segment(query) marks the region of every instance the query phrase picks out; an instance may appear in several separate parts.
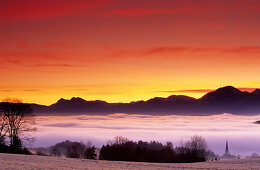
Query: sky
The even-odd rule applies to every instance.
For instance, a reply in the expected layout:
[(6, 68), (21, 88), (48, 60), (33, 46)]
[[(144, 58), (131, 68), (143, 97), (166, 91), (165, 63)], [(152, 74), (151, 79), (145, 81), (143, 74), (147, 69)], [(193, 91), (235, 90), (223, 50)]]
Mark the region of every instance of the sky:
[(250, 90), (260, 87), (259, 75), (260, 71), (260, 1), (255, 0), (136, 0), (0, 0), (0, 98), (14, 97), (21, 99), (25, 102), (49, 105), (61, 98), (81, 97), (87, 100), (104, 100), (110, 102), (125, 102), (148, 99), (156, 96), (165, 97), (175, 94), (182, 94), (198, 98), (213, 89), (228, 85)]

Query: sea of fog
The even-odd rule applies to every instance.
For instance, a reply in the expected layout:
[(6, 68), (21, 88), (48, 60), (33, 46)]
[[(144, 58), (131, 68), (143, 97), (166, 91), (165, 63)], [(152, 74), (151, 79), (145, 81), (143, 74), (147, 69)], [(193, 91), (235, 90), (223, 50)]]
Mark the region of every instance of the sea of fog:
[(181, 116), (177, 115), (163, 116), (157, 116), (134, 114), (128, 114), (116, 113), (118, 114), (104, 115), (90, 115), (68, 116), (36, 116), (36, 126), (37, 130), (33, 134), (36, 140), (33, 145), (37, 147), (41, 146), (44, 147), (53, 145), (58, 142), (66, 140), (86, 142), (91, 141), (95, 146), (100, 147), (108, 141), (112, 139), (116, 136), (123, 136), (135, 141), (141, 140), (148, 141), (156, 140), (165, 144), (167, 140), (173, 142), (174, 146), (178, 146), (182, 142), (189, 140), (191, 136), (196, 135), (203, 136), (207, 141), (210, 149), (221, 156), (224, 152), (226, 139), (229, 143), (230, 152), (235, 155), (245, 156), (250, 155), (254, 152), (260, 154), (260, 124), (255, 124), (254, 122), (260, 119), (260, 115), (256, 116), (241, 116), (226, 114), (207, 116)]

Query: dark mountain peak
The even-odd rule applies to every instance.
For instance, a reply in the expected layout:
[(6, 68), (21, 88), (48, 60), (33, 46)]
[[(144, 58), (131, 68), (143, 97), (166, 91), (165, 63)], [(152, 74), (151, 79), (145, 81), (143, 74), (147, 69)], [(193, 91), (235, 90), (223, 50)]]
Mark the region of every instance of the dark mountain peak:
[(96, 100), (92, 101), (88, 101), (86, 102), (91, 102), (99, 104), (109, 104), (105, 101), (101, 100)]
[(63, 98), (59, 99), (56, 103), (56, 104), (59, 103), (66, 103), (70, 100), (67, 100)]
[(254, 94), (260, 94), (260, 89), (256, 89), (251, 93)]
[(83, 103), (86, 102), (84, 99), (78, 97), (74, 97), (69, 100), (62, 98), (60, 99), (55, 103), (50, 106), (59, 106), (71, 104)]
[(79, 97), (72, 97), (70, 100), (62, 98), (58, 100), (56, 104), (58, 103), (59, 104), (64, 104), (74, 102), (85, 102), (85, 100)]
[(158, 102), (162, 102), (166, 100), (166, 98), (160, 97), (155, 97), (153, 98), (152, 98), (146, 101), (148, 103)]
[(147, 100), (146, 103), (153, 104), (164, 104), (162, 103), (166, 104), (164, 103), (170, 104), (174, 104), (176, 102), (191, 102), (196, 99), (194, 98), (182, 95), (172, 95), (166, 98), (162, 97), (157, 97)]
[(79, 97), (74, 97), (70, 99), (70, 102), (75, 103), (83, 103), (87, 101)]
[(226, 87), (222, 87), (214, 91), (208, 93), (201, 98), (203, 100), (213, 100), (222, 99), (228, 97), (235, 96), (235, 95), (243, 93), (244, 92), (242, 92), (238, 89), (232, 86), (224, 86)]
[(242, 92), (240, 90), (232, 86), (226, 86), (221, 88), (220, 88), (215, 91), (217, 93), (224, 93), (228, 95), (231, 95), (236, 94)]
[(170, 96), (166, 99), (173, 101), (189, 101), (194, 100), (196, 99), (188, 96), (182, 95), (172, 95)]
[(98, 105), (107, 104), (107, 102), (99, 100), (92, 101), (88, 101), (83, 99), (79, 97), (73, 97), (69, 100), (67, 100), (62, 98), (55, 103), (56, 104), (54, 104), (50, 106), (59, 107), (74, 107), (83, 106)]

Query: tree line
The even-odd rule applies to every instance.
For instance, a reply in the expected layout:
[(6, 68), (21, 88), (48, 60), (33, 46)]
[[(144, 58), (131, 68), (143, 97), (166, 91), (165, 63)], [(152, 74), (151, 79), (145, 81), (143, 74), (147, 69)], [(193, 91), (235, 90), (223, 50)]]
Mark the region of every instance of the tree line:
[(179, 146), (174, 148), (172, 142), (168, 142), (164, 145), (157, 141), (146, 142), (141, 140), (137, 142), (132, 141), (126, 138), (120, 136), (116, 136), (113, 140), (108, 141), (106, 145), (103, 145), (100, 151), (93, 145), (89, 142), (85, 144), (81, 142), (76, 142), (66, 141), (58, 143), (50, 147), (46, 151), (46, 148), (38, 148), (37, 153), (39, 155), (44, 155), (73, 158), (90, 159), (110, 160), (115, 161), (123, 161), (146, 162), (171, 163), (177, 163), (200, 162), (205, 161), (211, 159), (217, 159), (219, 155), (216, 155), (209, 149), (206, 141), (203, 137), (199, 136), (194, 136), (188, 141), (184, 143)]
[(122, 137), (116, 137), (113, 141), (109, 141), (107, 145), (102, 146), (101, 151), (100, 149), (99, 159), (103, 160), (124, 161), (147, 162), (173, 163), (190, 162), (197, 162), (206, 161), (207, 155), (212, 154), (212, 151), (208, 150), (208, 146), (206, 140), (199, 136), (194, 136), (182, 146), (174, 148), (172, 142), (167, 142), (165, 146), (161, 143), (156, 141), (147, 142), (141, 141), (135, 142), (131, 141), (126, 138)]
[[(92, 142), (87, 142), (89, 143), (85, 144), (81, 142), (72, 142), (68, 140), (64, 141), (66, 142), (62, 142), (55, 144), (56, 145), (50, 147), (50, 153), (48, 153), (52, 156), (64, 156), (70, 158), (74, 158), (91, 159), (96, 159), (97, 155), (95, 146), (90, 143)], [(38, 155), (41, 154), (38, 150)]]

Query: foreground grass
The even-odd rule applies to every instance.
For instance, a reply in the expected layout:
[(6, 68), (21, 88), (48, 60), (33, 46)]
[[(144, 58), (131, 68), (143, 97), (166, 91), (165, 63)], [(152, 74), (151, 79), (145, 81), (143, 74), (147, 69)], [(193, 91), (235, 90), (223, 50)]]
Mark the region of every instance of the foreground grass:
[(169, 169), (230, 169), (228, 170), (235, 169), (260, 169), (260, 158), (251, 159), (244, 159), (236, 160), (238, 159), (223, 160), (211, 162), (191, 163), (184, 164), (182, 163), (149, 163), (129, 162), (107, 161), (95, 160), (77, 159), (67, 158), (53, 157), (45, 156), (27, 155), (5, 154), (0, 153), (0, 169), (89, 169), (93, 170), (97, 169), (101, 169), (105, 170), (110, 169), (142, 169), (162, 169), (160, 170)]

